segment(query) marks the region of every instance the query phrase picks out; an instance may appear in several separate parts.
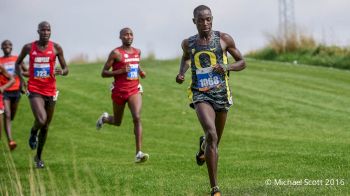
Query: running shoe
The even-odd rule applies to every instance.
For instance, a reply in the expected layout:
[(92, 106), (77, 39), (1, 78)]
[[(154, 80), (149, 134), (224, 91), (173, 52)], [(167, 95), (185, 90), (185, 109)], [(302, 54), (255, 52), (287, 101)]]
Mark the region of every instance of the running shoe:
[(31, 133), (30, 136), (29, 141), (29, 145), (32, 150), (36, 149), (38, 141), (37, 134), (38, 133)]
[(44, 162), (41, 160), (36, 156), (35, 155), (34, 160), (35, 167), (39, 169), (44, 168)]
[(15, 141), (14, 140), (10, 140), (12, 141), (9, 141), (9, 145), (8, 143), (10, 150), (14, 150), (15, 149), (17, 145)]
[(135, 163), (141, 163), (147, 161), (149, 159), (149, 155), (140, 151), (136, 154), (135, 159)]
[(204, 146), (203, 144), (205, 140), (205, 137), (203, 136), (202, 135), (199, 139), (199, 150), (196, 154), (196, 159), (197, 165), (202, 166), (205, 162), (204, 150)]
[(221, 193), (218, 186), (216, 186), (212, 188), (211, 191), (211, 196), (221, 196)]
[(98, 119), (96, 123), (96, 129), (99, 130), (102, 128), (103, 124), (103, 118), (107, 118), (108, 117), (108, 113), (107, 112), (103, 112), (102, 114)]

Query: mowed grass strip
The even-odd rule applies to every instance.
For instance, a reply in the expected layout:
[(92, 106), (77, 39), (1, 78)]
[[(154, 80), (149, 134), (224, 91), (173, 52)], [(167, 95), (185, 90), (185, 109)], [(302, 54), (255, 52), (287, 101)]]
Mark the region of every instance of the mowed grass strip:
[[(207, 195), (209, 191), (209, 183), (206, 167), (197, 167), (194, 157), (198, 147), (198, 139), (203, 133), (194, 111), (188, 107), (187, 90), (191, 74), (187, 72), (185, 84), (179, 85), (175, 83), (179, 60), (144, 60), (142, 64), (147, 73), (147, 78), (141, 81), (144, 88), (142, 118), (144, 135), (143, 150), (150, 154), (150, 160), (144, 164), (134, 164), (135, 145), (132, 120), (129, 110), (125, 110), (122, 126), (117, 127), (105, 125), (100, 132), (95, 130), (96, 119), (104, 110), (112, 114), (112, 105), (109, 88), (112, 80), (99, 77), (103, 64), (71, 65), (69, 77), (58, 77), (57, 82), (60, 93), (56, 107), (55, 115), (51, 125), (43, 156), (46, 166), (42, 171), (33, 168), (33, 157), (35, 152), (30, 150), (27, 143), (33, 120), (27, 97), (22, 97), (16, 118), (13, 123), (13, 134), (19, 146), (14, 152), (9, 152), (4, 134), (2, 132), (0, 164), (0, 195), (180, 195)], [(343, 195), (350, 194), (350, 157), (349, 153), (350, 141), (350, 72), (311, 66), (285, 64), (263, 61), (248, 60), (248, 68), (241, 72), (230, 72), (230, 84), (234, 99), (234, 105), (229, 112), (226, 127), (219, 148), (219, 184), (224, 195)], [(265, 185), (267, 179), (274, 180), (323, 180), (322, 185)], [(327, 179), (339, 180), (335, 183), (326, 185)]]

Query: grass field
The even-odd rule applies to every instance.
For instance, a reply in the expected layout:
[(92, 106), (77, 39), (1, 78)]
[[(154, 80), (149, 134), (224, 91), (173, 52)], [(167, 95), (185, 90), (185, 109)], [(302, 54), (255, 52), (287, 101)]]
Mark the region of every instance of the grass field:
[[(26, 96), (22, 98), (17, 116), (13, 124), (13, 133), (19, 147), (10, 153), (3, 132), (0, 144), (0, 195), (209, 195), (209, 183), (206, 167), (197, 167), (194, 157), (202, 130), (192, 109), (188, 107), (186, 92), (190, 76), (186, 75), (186, 85), (175, 84), (179, 61), (144, 61), (143, 66), (149, 76), (141, 82), (144, 87), (142, 119), (144, 131), (144, 141), (143, 150), (150, 154), (150, 160), (144, 164), (136, 165), (134, 161), (134, 142), (133, 127), (130, 112), (126, 110), (121, 127), (106, 126), (98, 133), (95, 128), (96, 119), (103, 111), (112, 112), (112, 106), (109, 90), (111, 79), (104, 79), (100, 77), (101, 64), (71, 65), (69, 76), (57, 79), (60, 96), (56, 106), (56, 111), (49, 133), (43, 156), (47, 168), (40, 170), (33, 168), (33, 157), (35, 153), (29, 149), (27, 142), (33, 119)], [(222, 140), (219, 147), (219, 184), (224, 195), (350, 195), (350, 72), (326, 68), (249, 60), (247, 69), (241, 72), (231, 73), (230, 80), (235, 103), (230, 111)], [(303, 185), (290, 185), (291, 181), (301, 181)], [(305, 185), (312, 179), (315, 185)], [(272, 185), (267, 185), (269, 179)]]

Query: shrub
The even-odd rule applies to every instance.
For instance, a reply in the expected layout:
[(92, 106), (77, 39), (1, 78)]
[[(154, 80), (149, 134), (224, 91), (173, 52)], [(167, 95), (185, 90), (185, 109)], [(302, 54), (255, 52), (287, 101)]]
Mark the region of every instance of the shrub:
[(343, 69), (350, 69), (350, 48), (345, 48), (337, 46), (328, 46), (323, 44), (317, 43), (315, 39), (311, 36), (304, 33), (297, 34), (293, 33), (285, 37), (268, 34), (267, 36), (268, 40), (268, 44), (263, 48), (255, 51), (249, 52), (246, 56), (259, 59), (280, 61), (289, 62), (296, 62), (306, 64), (317, 65), (329, 67), (333, 67)]

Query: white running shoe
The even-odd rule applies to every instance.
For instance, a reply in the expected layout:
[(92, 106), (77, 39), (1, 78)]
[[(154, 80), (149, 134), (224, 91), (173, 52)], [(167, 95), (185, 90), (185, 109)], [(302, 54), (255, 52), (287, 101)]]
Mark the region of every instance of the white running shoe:
[(103, 112), (102, 114), (98, 119), (96, 123), (96, 129), (99, 130), (102, 128), (103, 124), (103, 118), (107, 118), (108, 117), (108, 113), (107, 112)]
[(141, 163), (147, 161), (149, 159), (149, 155), (140, 151), (136, 154), (135, 159), (135, 163)]

